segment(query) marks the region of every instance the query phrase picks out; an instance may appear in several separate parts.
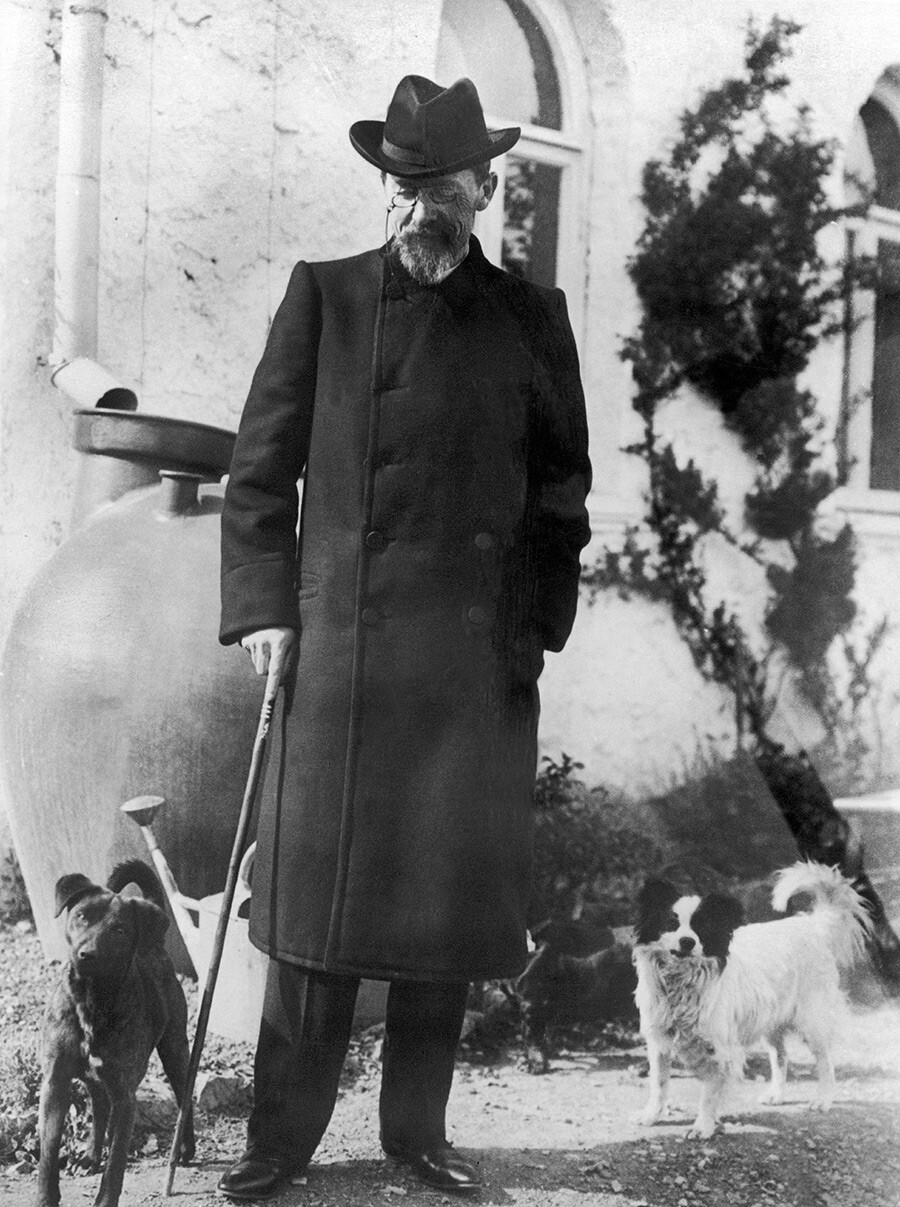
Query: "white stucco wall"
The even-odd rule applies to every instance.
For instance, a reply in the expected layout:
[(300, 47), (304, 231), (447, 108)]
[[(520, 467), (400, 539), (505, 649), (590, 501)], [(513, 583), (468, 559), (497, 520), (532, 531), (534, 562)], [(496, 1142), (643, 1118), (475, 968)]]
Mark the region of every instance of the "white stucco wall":
[[(272, 314), (295, 259), (351, 255), (383, 238), (377, 174), (351, 149), (346, 128), (356, 118), (381, 116), (398, 77), (411, 70), (433, 75), (441, 0), (336, 0), (250, 7), (228, 0), (110, 0), (104, 80), (99, 360), (137, 392), (143, 410), (234, 427)], [(854, 114), (900, 46), (900, 6), (892, 0), (793, 0), (789, 6), (753, 0), (543, 0), (553, 49), (566, 57), (563, 83), (586, 96), (583, 210), (578, 216), (585, 266), (581, 347), (597, 480), (592, 506), (600, 544), (640, 513), (641, 467), (619, 449), (637, 435), (628, 371), (617, 351), (639, 317), (624, 265), (641, 225), (640, 169), (649, 157), (664, 154), (682, 109), (740, 65), (747, 12), (764, 24), (775, 11), (804, 23), (790, 67), (796, 97), (810, 102), (821, 133), (845, 140)], [(0, 0), (0, 162), (5, 206), (0, 283), (0, 492), (0, 640), (23, 587), (65, 532), (77, 457), (69, 450), (69, 403), (49, 386), (45, 362), (51, 338), (57, 22), (49, 2)], [(587, 764), (586, 778), (626, 786), (669, 779), (707, 741), (727, 749), (733, 740), (731, 703), (701, 681), (664, 608), (609, 598), (583, 609), (568, 650), (549, 658), (543, 682), (542, 740), (549, 754), (564, 750)], [(667, 407), (663, 420), (681, 447), (716, 472), (737, 512), (748, 468), (711, 408), (686, 397)], [(864, 549), (863, 584), (877, 605), (900, 611), (900, 574), (890, 519), (874, 546)], [(711, 575), (724, 592), (757, 618), (764, 603), (759, 573), (728, 551), (711, 554)], [(834, 413), (840, 385), (840, 361), (831, 350), (812, 365), (808, 384)]]
[(46, 368), (52, 330), (53, 196), (56, 139), (57, 71), (54, 56), (58, 21), (50, 16), (49, 5), (0, 2), (0, 211), (0, 642), (5, 634), (11, 613), (25, 584), (62, 538), (74, 468), (67, 435), (68, 405), (51, 386)]

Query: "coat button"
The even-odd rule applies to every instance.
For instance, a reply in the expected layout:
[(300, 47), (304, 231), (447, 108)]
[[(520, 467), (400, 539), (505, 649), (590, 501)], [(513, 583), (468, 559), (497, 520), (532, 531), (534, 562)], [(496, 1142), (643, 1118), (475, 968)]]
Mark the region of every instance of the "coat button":
[(367, 626), (375, 626), (380, 622), (381, 618), (380, 614), (377, 609), (370, 607), (365, 607), (361, 613), (361, 621)]
[(376, 530), (368, 532), (365, 538), (365, 544), (368, 549), (372, 551), (379, 551), (384, 548), (385, 543), (385, 539), (382, 533)]
[(479, 550), (486, 551), (492, 548), (494, 544), (494, 538), (490, 533), (484, 532), (480, 532), (475, 536), (474, 541), (476, 546)]
[(482, 607), (476, 605), (469, 608), (467, 615), (470, 622), (477, 625), (482, 625), (486, 622), (488, 618), (486, 610)]

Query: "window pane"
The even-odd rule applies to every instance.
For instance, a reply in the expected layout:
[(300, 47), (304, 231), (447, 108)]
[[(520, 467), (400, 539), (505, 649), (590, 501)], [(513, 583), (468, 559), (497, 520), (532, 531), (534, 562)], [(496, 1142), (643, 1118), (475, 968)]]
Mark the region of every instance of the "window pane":
[(552, 286), (556, 283), (558, 224), (561, 167), (520, 159), (510, 155), (507, 162), (504, 196), (504, 227), (501, 265), (509, 271), (537, 284)]
[(444, 0), (436, 67), (439, 84), (447, 85), (464, 75), (471, 78), (478, 89), (485, 110), (495, 117), (511, 123), (527, 123), (560, 130), (562, 118), (559, 83), (546, 37), (537, 21), (522, 0)]
[(900, 490), (900, 244), (881, 240), (878, 249), (878, 285), (875, 308), (875, 345), (872, 387), (872, 440), (871, 485), (874, 489)]

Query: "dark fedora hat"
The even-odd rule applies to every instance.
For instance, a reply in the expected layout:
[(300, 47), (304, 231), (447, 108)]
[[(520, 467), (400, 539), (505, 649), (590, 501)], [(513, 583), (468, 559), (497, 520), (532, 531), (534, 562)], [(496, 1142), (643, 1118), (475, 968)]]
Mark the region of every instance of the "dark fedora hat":
[(354, 147), (368, 162), (395, 176), (425, 178), (449, 174), (501, 155), (515, 144), (521, 132), (518, 127), (488, 131), (478, 93), (471, 80), (464, 77), (445, 89), (422, 76), (409, 75), (400, 80), (388, 109), (386, 121), (363, 120), (355, 122), (350, 129), (350, 139)]

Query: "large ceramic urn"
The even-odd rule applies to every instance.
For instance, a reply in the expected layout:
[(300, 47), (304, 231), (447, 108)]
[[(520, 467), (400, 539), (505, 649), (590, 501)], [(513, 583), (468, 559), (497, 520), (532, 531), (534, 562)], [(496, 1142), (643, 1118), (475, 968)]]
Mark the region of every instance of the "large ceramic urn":
[(62, 931), (54, 916), (54, 884), (61, 874), (80, 871), (102, 884), (118, 859), (149, 856), (140, 831), (119, 808), (128, 799), (148, 793), (167, 799), (153, 828), (182, 892), (199, 899), (223, 888), (263, 690), (245, 655), (217, 644), (221, 479), (228, 469), (234, 434), (202, 424), (113, 410), (76, 412), (75, 445), (84, 458), (73, 531), (25, 592), (6, 647), (0, 682), (0, 768), (13, 836), (42, 944), (49, 957), (63, 954)]

